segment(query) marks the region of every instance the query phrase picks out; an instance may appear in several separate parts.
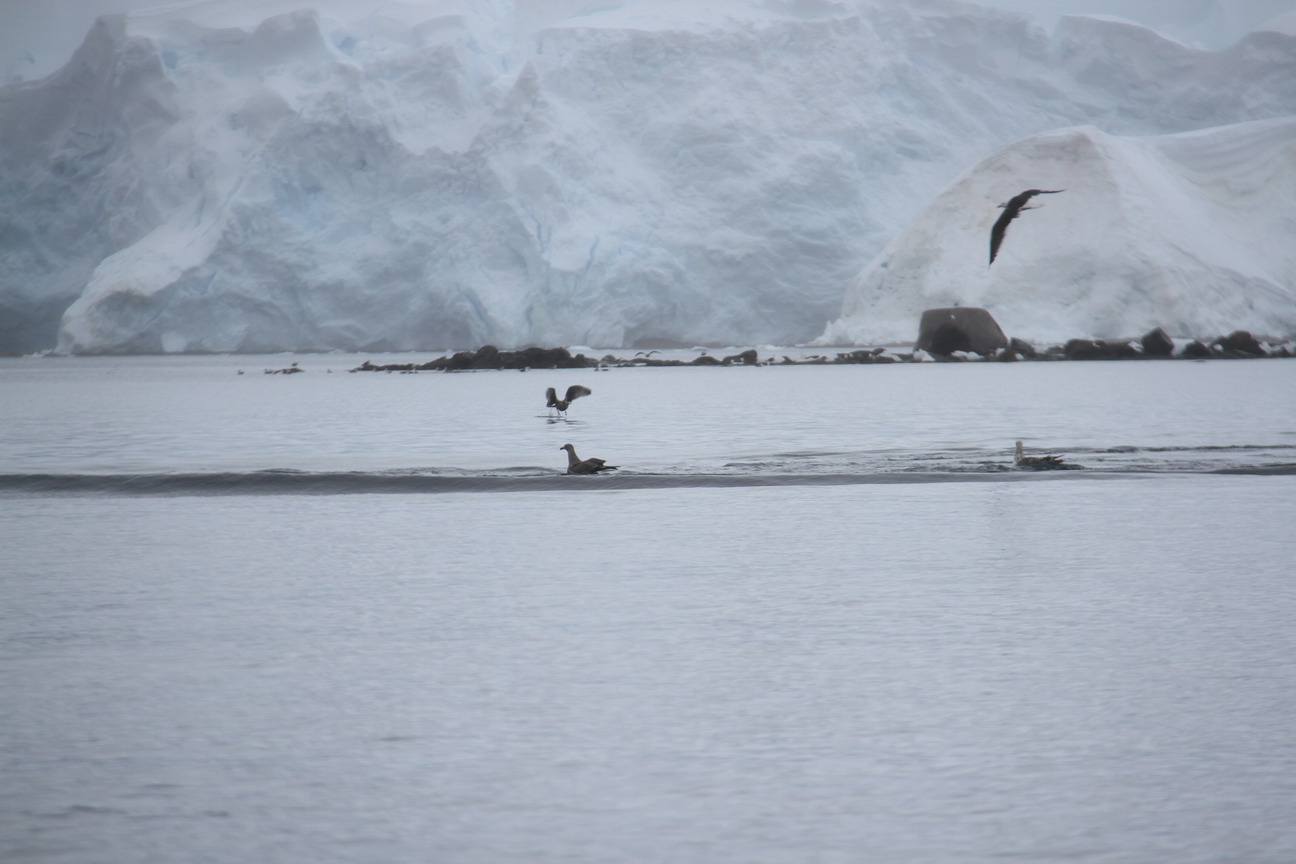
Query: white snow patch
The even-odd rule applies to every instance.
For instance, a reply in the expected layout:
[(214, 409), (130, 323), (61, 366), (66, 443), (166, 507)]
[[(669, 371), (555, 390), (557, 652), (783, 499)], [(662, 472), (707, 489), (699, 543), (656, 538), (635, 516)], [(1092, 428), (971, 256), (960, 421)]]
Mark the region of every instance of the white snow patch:
[[(1008, 334), (1039, 342), (1074, 337), (1129, 338), (1161, 325), (1175, 337), (1215, 337), (1239, 328), (1282, 338), (1296, 334), (1296, 161), (1296, 118), (1283, 118), (1167, 136), (1127, 138), (1108, 135), (1091, 126), (1065, 129), (1025, 139), (982, 161), (935, 198), (848, 287), (840, 318), (829, 325), (819, 340), (826, 344), (885, 342), (900, 333), (914, 333), (923, 308), (963, 305), (987, 307)], [(1064, 189), (1060, 194), (1037, 197), (1011, 224), (994, 265), (987, 265), (990, 228), (1001, 212), (995, 205), (1027, 188)]]

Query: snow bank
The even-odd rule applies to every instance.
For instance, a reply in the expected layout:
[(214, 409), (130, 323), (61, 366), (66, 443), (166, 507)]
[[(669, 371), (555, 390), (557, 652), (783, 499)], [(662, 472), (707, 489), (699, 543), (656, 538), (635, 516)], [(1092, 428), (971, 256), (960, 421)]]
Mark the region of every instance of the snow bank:
[[(826, 344), (884, 342), (912, 336), (924, 308), (958, 305), (987, 307), (1009, 334), (1035, 341), (1059, 341), (1072, 337), (1127, 338), (1162, 325), (1172, 336), (1213, 338), (1239, 328), (1284, 339), (1296, 334), (1296, 135), (1296, 117), (1159, 137), (1117, 138), (1092, 127), (1075, 127), (1032, 137), (997, 152), (971, 169), (932, 201), (848, 287), (841, 316), (819, 339)], [(1002, 212), (995, 205), (1027, 188), (1064, 189), (1060, 194), (1039, 197), (1011, 223), (994, 265), (987, 265), (990, 228)]]
[(69, 63), (50, 77), (0, 89), (0, 353), (51, 348), (73, 352), (388, 350), (543, 344), (766, 344), (808, 341), (842, 310), (842, 289), (926, 201), (968, 165), (1009, 142), (1058, 127), (1089, 123), (1114, 134), (1155, 134), (1296, 114), (1296, 40), (1277, 32), (1257, 33), (1219, 53), (1192, 49), (1125, 22), (1068, 18), (1051, 35), (1022, 16), (947, 0), (768, 0), (764, 2), (423, 2), (360, 4), (318, 0), (306, 11), (285, 1), (209, 0), (100, 20)]

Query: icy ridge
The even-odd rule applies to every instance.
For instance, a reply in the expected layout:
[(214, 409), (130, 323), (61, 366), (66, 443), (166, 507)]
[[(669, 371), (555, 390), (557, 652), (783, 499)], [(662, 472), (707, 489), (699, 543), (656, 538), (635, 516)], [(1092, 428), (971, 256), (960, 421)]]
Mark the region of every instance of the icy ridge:
[[(884, 341), (913, 328), (922, 309), (958, 305), (987, 307), (1009, 334), (1043, 342), (1075, 337), (1129, 338), (1159, 326), (1176, 336), (1219, 336), (1238, 328), (1281, 339), (1296, 335), (1296, 162), (1296, 118), (1280, 118), (1167, 136), (1118, 138), (1091, 126), (1058, 130), (1015, 143), (980, 162), (933, 199), (848, 286), (841, 317), (829, 325), (819, 341), (829, 344)], [(1010, 226), (997, 259), (988, 265), (989, 229), (1001, 212), (995, 205), (1030, 187), (1066, 190), (1053, 196), (1037, 196)]]
[(931, 196), (993, 148), (1054, 128), (1090, 123), (1110, 134), (1145, 135), (1296, 114), (1296, 39), (1260, 32), (1221, 52), (1189, 48), (1128, 23), (1067, 17), (1052, 35), (1022, 16), (949, 0), (824, 2), (383, 4), (382, 14), (349, 19), (335, 0), (266, 17), (270, 4), (223, 0), (100, 20), (72, 61), (48, 78), (0, 90), (0, 351), (98, 352), (434, 349), (494, 344), (783, 343), (806, 341), (841, 314), (844, 288)]

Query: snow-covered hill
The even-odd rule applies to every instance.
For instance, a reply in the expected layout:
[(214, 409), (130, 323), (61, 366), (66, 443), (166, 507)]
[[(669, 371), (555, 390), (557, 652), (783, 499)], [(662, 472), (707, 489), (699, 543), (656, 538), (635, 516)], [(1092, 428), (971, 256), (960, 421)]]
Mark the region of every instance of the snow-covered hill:
[[(848, 287), (842, 314), (820, 339), (827, 344), (892, 340), (897, 332), (911, 334), (923, 308), (958, 305), (987, 307), (1009, 334), (1044, 342), (1076, 337), (1117, 338), (1137, 336), (1158, 325), (1177, 336), (1218, 336), (1239, 328), (1287, 339), (1296, 331), (1296, 117), (1159, 137), (1120, 138), (1091, 127), (1077, 127), (1031, 137), (983, 160), (934, 199)], [(988, 265), (989, 231), (1001, 212), (995, 205), (1027, 188), (1062, 189), (1057, 195), (1039, 196), (1010, 225), (994, 265)]]
[(352, 19), (338, 0), (267, 17), (279, 1), (209, 0), (99, 21), (71, 62), (50, 77), (0, 88), (0, 351), (115, 352), (446, 348), (494, 344), (783, 343), (811, 339), (842, 312), (842, 289), (930, 198), (989, 151), (1047, 130), (1087, 123), (1110, 134), (1150, 135), (1296, 114), (1296, 39), (1276, 32), (1258, 32), (1222, 51), (1195, 50), (1123, 21), (1066, 17), (1051, 34), (1022, 16), (949, 0), (771, 0), (746, 2), (392, 3), (380, 14)]
[[(486, 0), (404, 0), (399, 4), (386, 0), (261, 0), (252, 3), (217, 0), (199, 5), (190, 2), (177, 11), (157, 10), (158, 0), (3, 0), (0, 11), (0, 82), (32, 80), (52, 73), (65, 63), (99, 15), (152, 10), (155, 16), (177, 14), (207, 26), (251, 28), (266, 17), (300, 8), (313, 7), (326, 16), (349, 22), (377, 13), (412, 24), (446, 14), (462, 14), (481, 9)], [(1276, 19), (1296, 9), (1294, 0), (980, 0), (979, 5), (1027, 14), (1051, 30), (1063, 14), (1116, 16), (1156, 30), (1183, 43), (1213, 49), (1225, 48), (1248, 33), (1276, 25)], [(511, 5), (519, 10), (519, 31), (597, 10), (605, 11), (639, 3), (643, 0), (600, 0), (596, 5), (586, 0), (515, 0)], [(709, 0), (705, 7), (715, 7), (720, 0)]]

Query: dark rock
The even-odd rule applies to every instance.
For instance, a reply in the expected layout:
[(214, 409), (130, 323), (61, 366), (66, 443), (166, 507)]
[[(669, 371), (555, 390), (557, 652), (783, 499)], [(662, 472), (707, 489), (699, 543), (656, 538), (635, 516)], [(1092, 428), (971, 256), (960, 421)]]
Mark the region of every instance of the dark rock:
[(499, 357), (500, 368), (583, 368), (598, 363), (582, 356), (573, 357), (567, 349), (562, 347), (546, 348), (532, 346), (513, 352), (505, 352)]
[(1032, 344), (1017, 337), (1013, 337), (1009, 343), (1009, 347), (1015, 354), (1025, 358), (1036, 358), (1037, 352)]
[(1208, 358), (1214, 356), (1212, 350), (1207, 346), (1198, 340), (1194, 340), (1183, 347), (1181, 354), (1182, 357), (1195, 359)]
[(478, 369), (580, 368), (596, 366), (599, 362), (581, 354), (574, 357), (564, 347), (548, 348), (531, 347), (517, 351), (502, 351), (494, 346), (486, 345), (474, 352), (462, 351), (421, 364), (397, 364), (377, 365), (367, 360), (351, 371), (383, 371), (387, 372), (430, 371), (446, 371), (453, 372)]
[(703, 354), (691, 361), (691, 365), (706, 366), (717, 366), (721, 365), (721, 360), (706, 354)]
[(366, 360), (359, 366), (348, 371), (353, 372), (358, 372), (362, 371), (369, 372), (406, 372), (430, 368), (430, 364), (425, 364), (416, 367), (415, 364), (410, 363), (400, 364), (389, 364), (377, 365), (368, 360)]
[(735, 365), (739, 364), (746, 365), (756, 365), (759, 359), (755, 349), (747, 349), (735, 355), (726, 356), (723, 360), (723, 365)]
[(1067, 341), (1064, 346), (1063, 353), (1069, 359), (1099, 359), (1103, 353), (1099, 343), (1095, 340), (1075, 338)]
[(1237, 330), (1217, 341), (1218, 345), (1227, 352), (1235, 352), (1242, 355), (1259, 356), (1267, 356), (1267, 353), (1256, 338), (1248, 331), (1242, 330)]
[(987, 310), (974, 307), (951, 307), (925, 310), (922, 315), (916, 347), (937, 356), (945, 356), (962, 351), (988, 356), (1009, 344), (1001, 328)]
[(484, 345), (473, 354), (471, 368), (478, 369), (500, 369), (505, 367), (504, 357), (498, 349), (492, 345)]
[(450, 371), (462, 370), (472, 368), (475, 361), (475, 354), (471, 352), (462, 351), (464, 352), (457, 352), (449, 358), (443, 368)]
[(562, 348), (547, 349), (535, 346), (531, 346), (515, 352), (518, 361), (521, 366), (529, 368), (556, 368), (569, 358), (569, 352)]
[(1137, 351), (1127, 342), (1108, 342), (1103, 340), (1077, 339), (1068, 340), (1063, 349), (1066, 358), (1072, 360), (1099, 360), (1126, 359), (1137, 356)]
[(1161, 327), (1157, 327), (1142, 336), (1140, 342), (1144, 355), (1152, 357), (1169, 357), (1173, 353), (1174, 343), (1170, 336)]
[(884, 355), (885, 348), (870, 348), (837, 354), (834, 362), (844, 364), (885, 363), (894, 362), (895, 358)]

